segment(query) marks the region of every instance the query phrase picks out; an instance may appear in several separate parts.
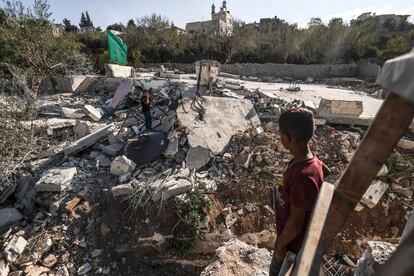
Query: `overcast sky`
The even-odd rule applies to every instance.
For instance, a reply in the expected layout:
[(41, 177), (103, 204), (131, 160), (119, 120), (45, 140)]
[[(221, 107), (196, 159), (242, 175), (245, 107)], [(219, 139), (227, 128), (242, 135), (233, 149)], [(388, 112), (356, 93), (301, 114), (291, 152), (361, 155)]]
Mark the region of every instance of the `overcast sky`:
[[(311, 17), (320, 17), (326, 22), (333, 17), (343, 17), (347, 22), (365, 12), (374, 12), (378, 14), (392, 13), (412, 15), (411, 21), (414, 21), (414, 0), (292, 0), (228, 0), (228, 9), (236, 18), (248, 23), (257, 21), (261, 18), (277, 16), (291, 23), (297, 23), (301, 26), (305, 26)], [(105, 27), (110, 24), (120, 22), (125, 24), (131, 18), (135, 19), (139, 17), (153, 13), (164, 15), (173, 22), (176, 26), (185, 27), (185, 23), (193, 21), (206, 20), (210, 19), (211, 4), (215, 3), (218, 8), (222, 1), (214, 0), (49, 0), (53, 14), (56, 23), (60, 23), (63, 18), (67, 18), (77, 25), (80, 19), (81, 12), (87, 10), (95, 26)], [(26, 5), (31, 5), (34, 0), (21, 0)]]

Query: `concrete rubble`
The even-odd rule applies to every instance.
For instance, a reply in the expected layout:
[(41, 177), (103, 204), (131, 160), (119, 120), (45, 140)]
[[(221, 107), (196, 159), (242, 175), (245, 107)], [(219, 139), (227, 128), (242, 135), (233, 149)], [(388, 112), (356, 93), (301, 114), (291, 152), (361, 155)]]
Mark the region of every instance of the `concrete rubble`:
[(365, 252), (363, 256), (358, 260), (357, 269), (355, 273), (356, 276), (370, 276), (375, 275), (375, 272), (379, 265), (384, 264), (396, 249), (397, 247), (393, 244), (388, 243), (384, 242), (378, 242), (370, 241), (368, 243), (368, 247)]
[(126, 156), (120, 156), (111, 162), (110, 173), (117, 176), (121, 176), (127, 173), (131, 172), (135, 169), (136, 165), (133, 161), (129, 160)]
[[(302, 91), (288, 92), (290, 81), (258, 82), (258, 78), (246, 77), (202, 71), (203, 84), (197, 94), (196, 76), (169, 70), (139, 72), (131, 81), (136, 88), (113, 106), (114, 93), (126, 77), (133, 77), (134, 68), (110, 65), (107, 72), (110, 77), (90, 76), (77, 79), (73, 84), (76, 93), (47, 96), (37, 99), (38, 112), (42, 119), (23, 123), (27, 127), (35, 126), (42, 138), (42, 152), (31, 154), (15, 187), (4, 192), (0, 208), (0, 231), (5, 233), (1, 236), (0, 273), (12, 275), (131, 275), (138, 271), (150, 275), (155, 266), (165, 266), (160, 259), (173, 238), (179, 241), (186, 240), (190, 225), (184, 223), (178, 212), (192, 208), (205, 198), (210, 206), (197, 208), (198, 232), (206, 239), (194, 242), (191, 254), (205, 254), (197, 262), (186, 261), (180, 268), (191, 263), (203, 275), (267, 275), (271, 254), (275, 241), (275, 214), (271, 195), (292, 155), (283, 148), (279, 137), (277, 119), (288, 108), (305, 107), (319, 117), (311, 149), (333, 171), (327, 181), (334, 183), (350, 162), (365, 132), (365, 128), (351, 126), (365, 124), (373, 118), (381, 100), (349, 91), (325, 87), (309, 78), (307, 84), (299, 82)], [(349, 254), (355, 262), (360, 256), (368, 237), (375, 236), (374, 222), (383, 218), (381, 236), (374, 240), (398, 238), (403, 228), (401, 224), (409, 217), (413, 189), (406, 175), (411, 159), (404, 152), (412, 150), (412, 137), (408, 134), (399, 144), (397, 151), (403, 165), (391, 159), (383, 168), (364, 197), (352, 223), (339, 235), (335, 250)], [(146, 132), (140, 101), (141, 91), (150, 88), (154, 99), (152, 108), (153, 130)], [(208, 267), (205, 256), (215, 251), (217, 255)], [(131, 258), (138, 251), (149, 257)], [(350, 243), (359, 249), (349, 253)], [(154, 257), (149, 251), (161, 253)], [(335, 126), (340, 121), (345, 125)]]
[(224, 244), (216, 250), (216, 254), (213, 260), (204, 270), (200, 275), (205, 276), (214, 275), (214, 276), (237, 275), (268, 275), (272, 255), (270, 251), (264, 248), (260, 249), (256, 247), (247, 244), (236, 239), (232, 239)]
[(48, 171), (37, 181), (35, 185), (38, 192), (60, 192), (65, 189), (69, 187), (73, 178), (77, 174), (77, 169), (74, 167), (70, 168), (58, 168), (52, 169)]

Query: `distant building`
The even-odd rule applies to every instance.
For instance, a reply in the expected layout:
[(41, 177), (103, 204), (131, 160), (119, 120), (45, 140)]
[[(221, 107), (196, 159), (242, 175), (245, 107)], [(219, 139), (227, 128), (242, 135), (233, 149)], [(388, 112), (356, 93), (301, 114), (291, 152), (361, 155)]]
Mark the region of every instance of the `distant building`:
[(227, 2), (223, 1), (222, 7), (221, 7), (219, 12), (216, 12), (214, 3), (212, 6), (212, 11), (211, 13), (212, 19), (208, 21), (202, 21), (187, 23), (186, 25), (186, 29), (189, 34), (211, 34), (221, 36), (228, 36), (233, 34), (234, 22), (234, 18), (227, 9)]
[(183, 35), (187, 33), (188, 32), (184, 29), (174, 26), (172, 26), (171, 29), (177, 33), (179, 35)]
[(386, 23), (389, 23), (397, 26), (404, 22), (406, 22), (410, 15), (405, 15), (387, 14), (377, 15), (374, 13), (368, 12), (360, 15), (356, 20), (356, 22), (360, 22), (370, 18), (372, 18), (378, 21), (378, 23), (382, 25)]
[(87, 33), (94, 32), (96, 31), (95, 27), (91, 26), (87, 26), (89, 27), (81, 27), (79, 31), (81, 33)]
[(52, 24), (51, 31), (52, 29), (52, 34), (54, 37), (58, 37), (62, 36), (63, 32), (64, 32), (64, 28), (63, 25), (59, 24)]

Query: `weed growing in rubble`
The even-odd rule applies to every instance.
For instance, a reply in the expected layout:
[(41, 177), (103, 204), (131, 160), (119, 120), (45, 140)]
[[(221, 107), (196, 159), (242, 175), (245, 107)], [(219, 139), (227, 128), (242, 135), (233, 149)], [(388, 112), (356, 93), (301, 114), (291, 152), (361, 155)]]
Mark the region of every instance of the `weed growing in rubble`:
[(166, 242), (167, 249), (181, 255), (189, 249), (193, 248), (198, 240), (202, 240), (205, 238), (204, 233), (200, 230), (200, 225), (205, 216), (206, 212), (210, 210), (211, 206), (210, 201), (202, 194), (200, 190), (196, 190), (191, 192), (189, 200), (178, 203), (176, 207), (176, 212), (179, 218), (177, 225), (172, 229), (173, 237), (168, 239)]
[(408, 159), (407, 161), (405, 157), (399, 153), (392, 153), (388, 159), (386, 163), (386, 164), (388, 168), (391, 173), (397, 172), (410, 173), (414, 172), (414, 167)]

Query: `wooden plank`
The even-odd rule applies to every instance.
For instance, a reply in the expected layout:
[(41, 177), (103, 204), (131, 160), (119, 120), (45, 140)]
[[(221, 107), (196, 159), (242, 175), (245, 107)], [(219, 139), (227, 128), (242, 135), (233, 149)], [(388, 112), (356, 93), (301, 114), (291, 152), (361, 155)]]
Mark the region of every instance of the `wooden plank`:
[(339, 180), (333, 198), (326, 222), (327, 226), (326, 248), (329, 247), (347, 220), (377, 174), (413, 120), (414, 114), (414, 105), (399, 96), (394, 94), (390, 94), (378, 112), (374, 121), (368, 130), (362, 142), (345, 171)]
[(414, 264), (413, 260), (414, 252), (414, 229), (413, 228), (409, 234), (406, 237), (400, 244), (397, 249), (390, 258), (385, 264), (381, 265), (376, 270), (375, 276), (387, 276), (391, 275), (396, 276), (412, 276), (414, 273)]
[(327, 218), (328, 212), (333, 196), (335, 187), (332, 184), (325, 182), (320, 190), (316, 204), (312, 214), (311, 220), (303, 244), (302, 248), (296, 261), (296, 264), (292, 275), (296, 276), (307, 275), (318, 275), (323, 253), (324, 252), (323, 233), (326, 228), (325, 226), (325, 222)]

